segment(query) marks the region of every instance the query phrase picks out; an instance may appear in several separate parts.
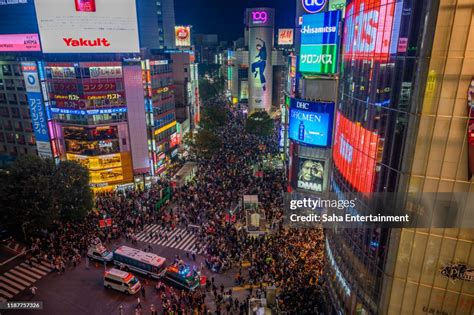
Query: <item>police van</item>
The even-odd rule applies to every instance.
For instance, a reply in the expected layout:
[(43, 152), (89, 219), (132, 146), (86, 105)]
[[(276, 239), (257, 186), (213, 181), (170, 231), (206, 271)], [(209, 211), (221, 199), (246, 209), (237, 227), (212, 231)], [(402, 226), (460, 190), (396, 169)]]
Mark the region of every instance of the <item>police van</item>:
[(122, 292), (128, 295), (130, 294), (134, 294), (141, 289), (141, 285), (138, 279), (130, 273), (120, 270), (113, 268), (106, 271), (104, 275), (104, 287), (110, 289), (114, 289)]

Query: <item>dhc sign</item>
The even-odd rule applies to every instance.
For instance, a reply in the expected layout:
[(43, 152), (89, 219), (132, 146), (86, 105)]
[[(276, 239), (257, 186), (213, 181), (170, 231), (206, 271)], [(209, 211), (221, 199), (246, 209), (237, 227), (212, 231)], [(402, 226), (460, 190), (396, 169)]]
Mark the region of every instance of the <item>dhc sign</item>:
[(326, 7), (327, 0), (300, 0), (302, 1), (302, 5), (305, 11), (309, 13), (315, 13), (319, 12), (324, 9), (325, 5)]

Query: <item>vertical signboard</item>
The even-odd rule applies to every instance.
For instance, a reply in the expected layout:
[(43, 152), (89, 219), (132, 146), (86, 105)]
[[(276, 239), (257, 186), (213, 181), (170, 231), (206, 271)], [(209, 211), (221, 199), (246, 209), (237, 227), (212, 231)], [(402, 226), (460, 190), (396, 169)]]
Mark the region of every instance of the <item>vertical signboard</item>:
[(272, 105), (272, 83), (273, 77), (272, 60), (273, 41), (274, 35), (273, 31), (274, 23), (274, 10), (267, 8), (256, 8), (252, 9), (248, 9), (247, 14), (249, 29), (249, 68), (249, 106), (250, 112), (257, 110), (264, 110), (269, 111)]
[(339, 39), (339, 28), (341, 11), (332, 11), (315, 14), (303, 15), (303, 24), (301, 30), (301, 38), (299, 71), (302, 73), (333, 74), (337, 72), (337, 62)]
[(47, 123), (47, 118), (45, 113), (43, 100), (40, 85), (38, 79), (38, 68), (35, 62), (22, 62), (21, 65), (26, 89), (33, 129), (35, 135), (38, 154), (41, 157), (52, 157), (50, 141)]

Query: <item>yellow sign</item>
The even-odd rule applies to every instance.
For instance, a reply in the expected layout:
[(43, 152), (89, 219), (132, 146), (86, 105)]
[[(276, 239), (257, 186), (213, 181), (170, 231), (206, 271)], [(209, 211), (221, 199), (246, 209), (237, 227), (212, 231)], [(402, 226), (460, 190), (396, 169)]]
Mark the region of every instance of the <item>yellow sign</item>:
[(176, 125), (176, 121), (174, 121), (154, 131), (154, 134), (155, 136), (163, 132), (164, 131), (173, 127)]

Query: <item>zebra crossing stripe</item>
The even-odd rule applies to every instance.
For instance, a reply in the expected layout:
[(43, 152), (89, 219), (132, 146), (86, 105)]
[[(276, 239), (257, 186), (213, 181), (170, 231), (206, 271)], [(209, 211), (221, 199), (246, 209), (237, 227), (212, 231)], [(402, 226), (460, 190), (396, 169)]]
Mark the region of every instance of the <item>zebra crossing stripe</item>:
[(20, 266), (21, 266), (28, 269), (30, 271), (40, 276), (44, 276), (49, 272), (45, 272), (42, 270), (34, 267), (34, 266), (32, 267), (29, 265), (25, 263), (20, 264)]
[(46, 272), (47, 273), (51, 272), (53, 270), (50, 268), (48, 268), (42, 265), (35, 262), (31, 263), (37, 268)]
[(14, 294), (16, 294), (20, 292), (20, 291), (7, 285), (4, 283), (0, 282), (0, 286), (7, 290), (8, 291)]
[(11, 274), (9, 273), (11, 272), (7, 272), (2, 275), (9, 279), (20, 283), (26, 286), (28, 286), (32, 283), (25, 281), (19, 277), (15, 277), (15, 275)]
[(17, 283), (12, 281), (5, 277), (1, 276), (0, 275), (0, 280), (13, 286), (20, 290), (24, 290), (25, 288), (25, 287)]
[(1, 289), (0, 290), (0, 294), (7, 298), (12, 298), (13, 296), (13, 295)]
[(7, 299), (4, 298), (0, 296), (0, 302), (4, 303), (7, 302)]
[(15, 269), (22, 272), (27, 274), (37, 279), (40, 279), (42, 276), (39, 275), (34, 273), (29, 270), (28, 270), (21, 266), (18, 266), (13, 269)]
[(176, 243), (176, 247), (180, 249), (184, 249), (190, 241), (191, 242), (195, 241), (194, 239), (194, 235), (190, 234), (187, 234), (177, 245)]
[(34, 278), (32, 278), (27, 275), (20, 272), (14, 269), (10, 269), (9, 272), (25, 280), (27, 280), (31, 283), (35, 282), (37, 280)]
[(169, 246), (166, 244), (170, 244), (174, 240), (173, 238), (180, 233), (180, 230), (179, 229), (175, 229), (172, 233), (167, 235), (167, 239), (162, 243), (160, 244), (163, 246)]

